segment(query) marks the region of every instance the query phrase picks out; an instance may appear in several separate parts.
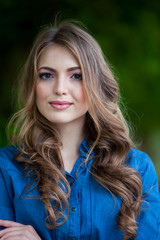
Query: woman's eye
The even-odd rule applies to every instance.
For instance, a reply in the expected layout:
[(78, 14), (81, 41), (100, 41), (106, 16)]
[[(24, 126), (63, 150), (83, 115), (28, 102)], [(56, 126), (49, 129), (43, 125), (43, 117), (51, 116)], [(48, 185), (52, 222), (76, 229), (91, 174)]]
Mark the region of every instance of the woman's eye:
[(82, 75), (80, 74), (76, 74), (78, 73), (74, 74), (73, 73), (72, 78), (78, 80), (82, 80)]
[(43, 73), (39, 74), (40, 79), (44, 80), (48, 79), (53, 78), (53, 75), (49, 73)]

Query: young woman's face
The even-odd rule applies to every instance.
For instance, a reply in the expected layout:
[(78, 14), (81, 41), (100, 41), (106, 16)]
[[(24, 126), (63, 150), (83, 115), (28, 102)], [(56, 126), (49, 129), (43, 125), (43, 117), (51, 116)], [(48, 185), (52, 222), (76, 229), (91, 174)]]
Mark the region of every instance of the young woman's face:
[(38, 77), (36, 87), (36, 102), (39, 112), (47, 119), (51, 122), (57, 124), (67, 124), (75, 122), (80, 124), (84, 123), (85, 119), (85, 115), (88, 109), (87, 104), (85, 100), (84, 92), (82, 86), (82, 79), (81, 70), (77, 60), (71, 52), (66, 48), (62, 46), (58, 45), (53, 45), (55, 46), (48, 47), (41, 57), (38, 66)]

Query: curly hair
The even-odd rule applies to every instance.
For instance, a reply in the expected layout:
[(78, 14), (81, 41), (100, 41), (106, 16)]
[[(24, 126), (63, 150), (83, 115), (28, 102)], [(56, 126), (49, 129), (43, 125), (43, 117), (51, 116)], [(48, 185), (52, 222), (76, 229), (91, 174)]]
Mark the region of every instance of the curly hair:
[[(82, 82), (85, 95), (88, 106), (88, 111), (86, 115), (87, 139), (91, 147), (87, 157), (86, 162), (90, 159), (90, 155), (93, 149), (96, 149), (96, 155), (90, 171), (95, 180), (114, 195), (118, 195), (122, 199), (122, 203), (119, 214), (117, 217), (117, 223), (120, 229), (124, 231), (123, 238), (124, 240), (137, 237), (137, 227), (136, 219), (140, 212), (142, 192), (142, 185), (139, 173), (134, 169), (127, 167), (126, 160), (126, 156), (132, 146), (132, 142), (129, 136), (129, 130), (121, 112), (119, 105), (119, 88), (110, 67), (105, 58), (100, 47), (96, 41), (87, 31), (72, 23), (64, 22), (57, 27), (47, 27), (39, 34), (34, 44), (27, 61), (21, 78), (19, 95), (21, 100), (21, 110), (14, 114), (11, 120), (10, 124), (14, 124), (14, 143), (18, 144), (19, 152), (16, 157), (16, 160), (24, 163), (27, 168), (34, 173), (34, 181), (37, 181), (37, 187), (39, 191), (47, 212), (46, 221), (48, 228), (53, 229), (59, 224), (63, 224), (67, 218), (69, 213), (67, 210), (67, 216), (64, 216), (64, 210), (69, 208), (68, 203), (68, 199), (70, 192), (70, 187), (64, 173), (64, 167), (60, 151), (61, 141), (58, 131), (50, 123), (45, 117), (41, 115), (37, 108), (35, 98), (35, 87), (37, 80), (37, 67), (42, 53), (50, 46), (57, 44), (65, 47), (73, 53), (79, 63), (82, 73)], [(50, 204), (54, 200), (54, 205)], [(56, 221), (61, 219), (63, 221)]]

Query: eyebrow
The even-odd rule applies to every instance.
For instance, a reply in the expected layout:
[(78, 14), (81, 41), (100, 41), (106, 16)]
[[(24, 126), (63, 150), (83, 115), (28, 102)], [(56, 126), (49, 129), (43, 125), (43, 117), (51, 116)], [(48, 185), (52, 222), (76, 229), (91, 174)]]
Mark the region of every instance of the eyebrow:
[[(44, 66), (44, 67), (39, 68), (38, 71), (42, 70), (40, 69), (48, 70), (52, 72), (56, 72), (57, 71), (53, 68)], [(82, 69), (78, 66), (76, 67), (72, 67), (67, 69), (67, 73), (68, 72), (76, 70), (80, 70)]]

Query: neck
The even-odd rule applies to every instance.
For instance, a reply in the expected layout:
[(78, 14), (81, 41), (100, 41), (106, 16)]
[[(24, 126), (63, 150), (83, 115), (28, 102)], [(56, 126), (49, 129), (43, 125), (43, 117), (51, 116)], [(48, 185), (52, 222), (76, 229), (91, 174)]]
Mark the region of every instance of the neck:
[(81, 124), (72, 124), (74, 123), (68, 124), (60, 124), (56, 126), (57, 129), (60, 135), (62, 144), (61, 153), (64, 164), (65, 170), (67, 170), (69, 172), (71, 171), (76, 160), (79, 155), (79, 147), (81, 143), (85, 137), (84, 128), (84, 122), (79, 123)]
[(66, 126), (65, 124), (62, 124), (57, 126), (56, 127), (60, 135), (62, 144), (62, 149), (77, 149), (77, 146), (79, 150), (79, 146), (82, 141), (85, 137), (84, 128), (84, 124), (81, 124), (81, 126), (72, 124)]

